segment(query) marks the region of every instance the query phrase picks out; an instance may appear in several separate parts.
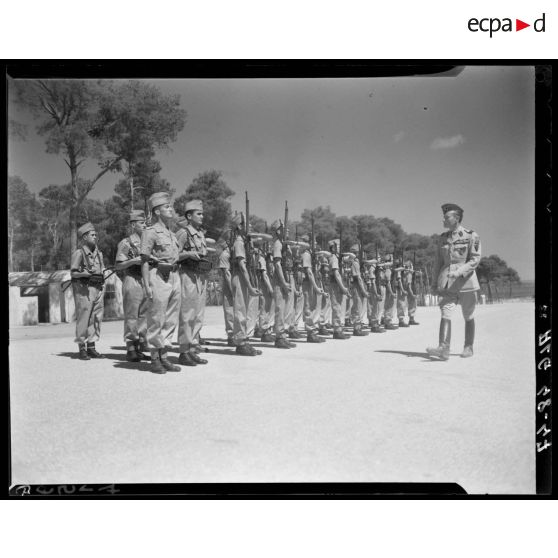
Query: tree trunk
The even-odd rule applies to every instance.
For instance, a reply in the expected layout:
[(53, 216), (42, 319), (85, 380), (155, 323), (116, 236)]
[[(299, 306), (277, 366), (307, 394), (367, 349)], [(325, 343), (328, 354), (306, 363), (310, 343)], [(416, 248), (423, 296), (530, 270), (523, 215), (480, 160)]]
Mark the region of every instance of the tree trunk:
[(77, 248), (77, 232), (78, 194), (79, 196), (78, 187), (77, 167), (75, 157), (72, 153), (69, 154), (71, 178), (71, 187), (72, 191), (70, 211), (69, 213), (70, 227), (70, 246), (71, 256)]
[(33, 243), (31, 246), (31, 272), (33, 272), (35, 271), (34, 266), (34, 250), (35, 248)]

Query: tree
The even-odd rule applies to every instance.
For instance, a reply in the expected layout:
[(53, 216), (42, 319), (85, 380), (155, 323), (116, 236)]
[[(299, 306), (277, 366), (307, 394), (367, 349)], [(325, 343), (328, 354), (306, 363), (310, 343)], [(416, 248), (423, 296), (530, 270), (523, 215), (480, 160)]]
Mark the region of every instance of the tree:
[(34, 271), (35, 251), (38, 245), (37, 234), (38, 227), (36, 217), (38, 206), (35, 195), (29, 189), (27, 184), (18, 176), (10, 176), (8, 180), (8, 237), (9, 259), (9, 272), (19, 267), (20, 260), (26, 261), (30, 254), (30, 261), (31, 271)]
[(231, 216), (231, 205), (230, 198), (236, 193), (229, 188), (223, 179), (221, 171), (211, 170), (200, 173), (187, 188), (185, 193), (177, 198), (174, 203), (175, 212), (180, 215), (184, 215), (186, 203), (191, 200), (196, 199), (202, 200), (204, 207), (204, 227), (209, 237), (217, 239), (220, 236)]
[[(69, 215), (70, 223), (71, 251), (75, 250), (77, 243), (77, 217), (80, 205), (99, 179), (107, 172), (119, 169), (121, 157), (106, 156), (103, 143), (99, 139), (99, 129), (95, 127), (100, 100), (106, 93), (106, 85), (99, 81), (71, 80), (14, 80), (15, 102), (23, 108), (27, 108), (38, 122), (37, 133), (46, 138), (46, 152), (54, 154), (62, 154), (70, 172), (71, 197)], [(78, 185), (80, 177), (79, 172), (80, 168), (89, 157), (94, 157), (99, 161), (100, 169), (96, 176), (82, 182), (85, 186), (80, 193)]]
[(331, 211), (330, 206), (325, 207), (319, 206), (317, 208), (311, 209), (305, 209), (302, 213), (299, 228), (299, 234), (311, 234), (311, 221), (313, 215), (314, 223), (314, 232), (315, 238), (320, 247), (327, 248), (327, 241), (335, 237), (337, 233), (336, 230), (336, 215)]

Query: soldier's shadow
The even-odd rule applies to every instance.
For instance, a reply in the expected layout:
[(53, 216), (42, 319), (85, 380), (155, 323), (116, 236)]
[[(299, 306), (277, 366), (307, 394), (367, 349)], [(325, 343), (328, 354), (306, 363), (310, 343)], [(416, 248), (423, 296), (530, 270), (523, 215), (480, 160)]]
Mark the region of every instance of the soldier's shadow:
[(385, 353), (398, 354), (403, 355), (409, 357), (422, 358), (424, 362), (445, 362), (438, 359), (431, 359), (428, 354), (429, 353), (423, 352), (404, 351), (392, 350), (377, 350), (374, 352)]

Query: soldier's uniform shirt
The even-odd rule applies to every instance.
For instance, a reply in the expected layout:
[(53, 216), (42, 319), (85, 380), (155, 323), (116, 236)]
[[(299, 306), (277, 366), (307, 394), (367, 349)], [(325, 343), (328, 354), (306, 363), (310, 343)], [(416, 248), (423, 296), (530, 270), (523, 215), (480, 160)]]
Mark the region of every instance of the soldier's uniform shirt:
[[(76, 317), (76, 335), (75, 342), (79, 344), (94, 343), (99, 339), (104, 310), (104, 288), (99, 285), (89, 284), (86, 279), (72, 280)], [(97, 247), (92, 251), (88, 246), (84, 245), (72, 254), (71, 263), (71, 271), (81, 272), (86, 271), (93, 274), (104, 274), (104, 265), (102, 253)]]
[[(178, 330), (179, 351), (182, 353), (190, 351), (199, 345), (199, 339), (204, 317), (207, 293), (207, 273), (196, 271), (188, 266), (188, 262), (192, 262), (195, 260), (183, 260), (180, 267), (181, 295)], [(207, 257), (207, 246), (204, 233), (188, 223), (185, 228), (181, 228), (176, 235), (180, 253), (184, 251), (196, 251), (200, 257)]]
[[(147, 331), (147, 318), (146, 314), (149, 300), (145, 295), (142, 282), (141, 271), (141, 264), (131, 266), (123, 271), (124, 276), (122, 282), (123, 307), (124, 315), (124, 340), (126, 343), (131, 342), (138, 342), (145, 343)], [(138, 234), (134, 233), (120, 241), (117, 248), (116, 259), (116, 263), (122, 263), (140, 256), (141, 239)]]
[[(224, 318), (225, 324), (225, 328), (228, 338), (232, 338), (233, 334), (234, 312), (233, 293), (229, 290), (224, 278), (223, 277), (222, 285)], [(230, 272), (231, 268), (230, 259), (230, 250), (228, 246), (223, 249), (223, 250), (219, 256), (218, 269), (227, 270)]]
[(233, 247), (232, 283), (233, 291), (234, 316), (233, 325), (233, 340), (236, 345), (243, 345), (247, 340), (247, 331), (248, 309), (249, 297), (248, 288), (243, 277), (238, 263), (240, 259), (244, 260), (246, 265), (246, 255), (244, 239), (241, 235), (237, 235)]
[[(152, 267), (149, 271), (149, 279), (153, 294), (152, 301), (147, 311), (147, 340), (150, 349), (161, 349), (172, 346), (172, 338), (177, 326), (180, 303), (180, 279), (177, 271), (171, 271), (167, 276), (161, 273), (158, 267)], [(170, 264), (176, 264), (179, 252), (179, 246), (175, 234), (160, 222), (156, 222), (142, 233), (140, 253), (144, 257), (155, 257), (158, 261)]]
[(331, 305), (333, 331), (342, 331), (345, 323), (345, 297), (335, 278), (335, 270), (340, 271), (339, 263), (339, 259), (337, 255), (332, 253), (329, 259), (330, 278), (329, 285), (329, 290)]
[[(443, 318), (450, 318), (457, 302), (461, 304), (463, 316), (467, 321), (473, 319), (477, 298), (477, 292), (480, 288), (477, 276), (475, 271), (481, 260), (481, 244), (479, 236), (475, 231), (467, 229), (459, 225), (455, 231), (447, 231), (441, 234), (439, 239), (433, 276), (437, 278), (437, 284), (440, 295), (439, 302)], [(459, 275), (455, 278), (447, 277), (451, 270)]]

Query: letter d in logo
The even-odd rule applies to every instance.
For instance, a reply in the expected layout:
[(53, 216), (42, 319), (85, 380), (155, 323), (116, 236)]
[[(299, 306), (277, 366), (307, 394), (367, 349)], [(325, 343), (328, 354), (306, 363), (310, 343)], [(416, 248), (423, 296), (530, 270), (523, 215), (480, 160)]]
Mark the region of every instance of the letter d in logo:
[(538, 19), (534, 21), (533, 27), (536, 32), (545, 32), (545, 13), (543, 13), (541, 18)]

